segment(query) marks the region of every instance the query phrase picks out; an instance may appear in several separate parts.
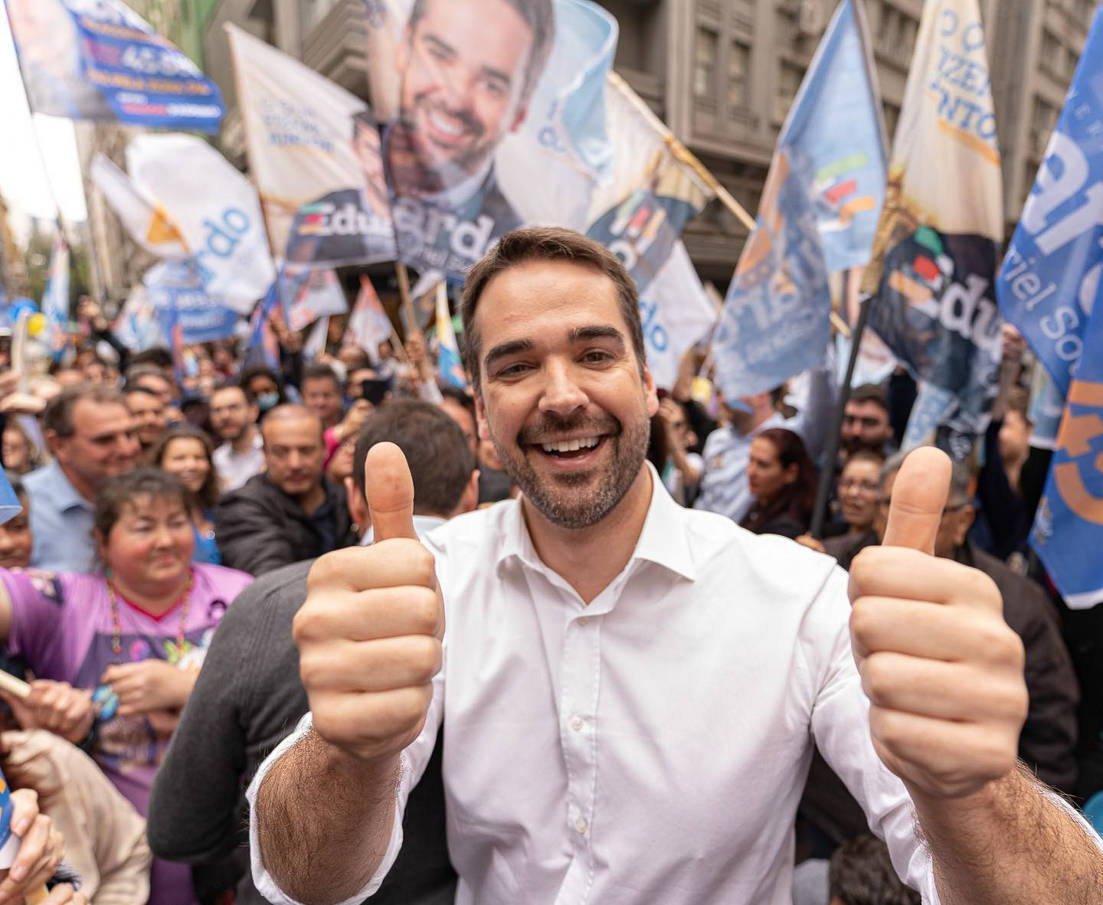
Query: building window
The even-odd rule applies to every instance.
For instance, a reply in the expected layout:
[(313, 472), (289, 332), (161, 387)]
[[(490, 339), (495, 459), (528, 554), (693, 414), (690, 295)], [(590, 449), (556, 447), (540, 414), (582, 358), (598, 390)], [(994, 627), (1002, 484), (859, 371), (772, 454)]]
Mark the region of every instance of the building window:
[(694, 64), (694, 92), (697, 97), (715, 97), (717, 93), (716, 88), (716, 77), (719, 37), (717, 32), (711, 29), (703, 27), (698, 27), (696, 37)]
[(777, 96), (775, 104), (775, 119), (782, 122), (787, 115), (798, 91), (804, 75), (804, 69), (783, 59), (780, 64)]
[(1041, 158), (1044, 153), (1057, 122), (1059, 111), (1056, 107), (1037, 97), (1035, 99), (1031, 124), (1031, 135), (1032, 149), (1037, 157)]
[(749, 101), (748, 80), (750, 68), (750, 47), (742, 42), (736, 41), (731, 44), (728, 66), (728, 96), (729, 104), (734, 107), (746, 107)]

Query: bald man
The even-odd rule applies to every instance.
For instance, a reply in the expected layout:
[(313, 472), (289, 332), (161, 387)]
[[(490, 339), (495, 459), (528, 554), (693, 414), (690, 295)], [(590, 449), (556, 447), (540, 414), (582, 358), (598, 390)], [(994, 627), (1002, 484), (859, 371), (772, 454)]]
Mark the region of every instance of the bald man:
[(315, 557), (356, 542), (343, 487), (327, 482), (323, 470), (325, 451), (322, 422), (303, 406), (281, 405), (268, 412), (261, 429), (266, 469), (220, 499), (215, 511), (216, 536), (224, 564), (259, 576), (288, 564)]

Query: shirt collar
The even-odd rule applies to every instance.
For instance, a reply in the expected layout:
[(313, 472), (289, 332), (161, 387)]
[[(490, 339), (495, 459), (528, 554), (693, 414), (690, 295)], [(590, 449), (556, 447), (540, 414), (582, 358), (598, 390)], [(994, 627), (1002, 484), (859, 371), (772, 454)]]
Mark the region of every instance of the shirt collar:
[[(653, 465), (648, 461), (644, 463), (651, 476), (652, 494), (644, 525), (628, 565), (638, 560), (651, 562), (676, 573), (691, 581), (696, 580), (697, 572), (686, 524), (687, 510), (677, 504), (666, 489)], [(525, 523), (520, 499), (499, 504), (508, 507), (501, 524), (496, 564), (499, 569), (510, 560), (517, 560), (534, 570), (545, 571), (549, 569), (538, 556)]]
[[(445, 523), (446, 519), (440, 517), (414, 514), (413, 519), (413, 527), (418, 536), (422, 537), (437, 527)], [(368, 546), (372, 543), (373, 535), (373, 529), (369, 528), (358, 544), (362, 546)]]
[(48, 466), (52, 473), (50, 479), (53, 499), (58, 510), (63, 512), (78, 508), (92, 511), (93, 504), (81, 496), (56, 460)]
[(459, 208), (476, 194), (487, 178), (493, 163), (492, 156), (473, 174), (467, 177), (460, 182), (439, 192), (422, 196), (421, 201), (450, 209)]

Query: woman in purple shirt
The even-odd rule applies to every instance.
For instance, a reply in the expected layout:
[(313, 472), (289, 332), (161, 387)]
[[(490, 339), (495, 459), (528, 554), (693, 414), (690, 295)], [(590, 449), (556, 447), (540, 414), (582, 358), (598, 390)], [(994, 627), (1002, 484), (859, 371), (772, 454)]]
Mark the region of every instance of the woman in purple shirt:
[[(0, 640), (6, 640), (13, 654), (22, 655), (38, 678), (20, 710), (37, 724), (78, 743), (85, 741), (107, 776), (144, 816), (152, 780), (193, 684), (206, 647), (228, 605), (253, 577), (221, 566), (192, 563), (194, 538), (187, 491), (176, 477), (155, 469), (141, 468), (108, 481), (97, 497), (93, 530), (103, 574), (59, 573), (0, 569)], [(151, 904), (186, 905), (195, 901), (188, 866), (153, 861)]]

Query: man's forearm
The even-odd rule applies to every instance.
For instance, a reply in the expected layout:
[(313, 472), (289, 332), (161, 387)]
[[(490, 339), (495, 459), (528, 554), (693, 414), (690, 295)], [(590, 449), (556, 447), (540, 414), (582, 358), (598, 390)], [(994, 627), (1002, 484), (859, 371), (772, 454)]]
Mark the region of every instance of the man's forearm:
[(360, 761), (338, 750), (312, 731), (274, 763), (258, 789), (255, 808), (261, 855), (266, 869), (285, 894), (307, 905), (328, 905), (348, 898), (368, 884), (386, 853), (392, 830), (399, 770), (398, 756), (376, 765)]
[(934, 860), (937, 886), (942, 905), (1092, 905), (1103, 901), (1103, 854), (1085, 831), (1064, 810), (1044, 795), (1042, 787), (1022, 767), (965, 800), (928, 799), (912, 790), (919, 820)]

